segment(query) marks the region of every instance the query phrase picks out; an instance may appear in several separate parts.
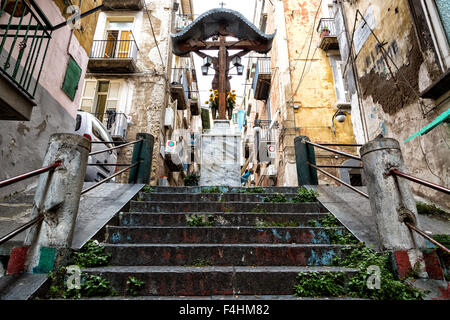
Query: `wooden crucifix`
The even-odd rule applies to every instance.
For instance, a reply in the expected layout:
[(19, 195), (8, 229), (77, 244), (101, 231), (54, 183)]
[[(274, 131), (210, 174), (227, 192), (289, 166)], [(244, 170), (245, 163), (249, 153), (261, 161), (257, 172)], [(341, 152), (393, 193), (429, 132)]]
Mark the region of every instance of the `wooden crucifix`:
[[(213, 67), (215, 74), (212, 84), (212, 88), (218, 91), (219, 95), (218, 108), (218, 119), (226, 119), (227, 103), (227, 94), (230, 90), (229, 77), (230, 63), (234, 57), (241, 57), (250, 52), (255, 51), (259, 53), (266, 53), (270, 51), (275, 33), (268, 35), (263, 33), (254, 25), (238, 12), (229, 9), (217, 8), (204, 13), (182, 31), (176, 34), (171, 35), (172, 39), (172, 51), (179, 56), (185, 56), (191, 52), (194, 52), (202, 58), (211, 57)], [(201, 52), (207, 50), (218, 50), (218, 57), (213, 57)], [(241, 50), (230, 57), (228, 50)], [(237, 40), (231, 40), (227, 41), (227, 37), (237, 38)], [(231, 111), (229, 108), (229, 117), (231, 118)]]

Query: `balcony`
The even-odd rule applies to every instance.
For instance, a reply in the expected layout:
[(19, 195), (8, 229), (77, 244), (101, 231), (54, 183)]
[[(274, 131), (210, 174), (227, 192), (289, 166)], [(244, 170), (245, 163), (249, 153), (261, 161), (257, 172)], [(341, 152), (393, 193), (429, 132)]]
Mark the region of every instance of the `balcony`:
[(189, 97), (189, 88), (187, 79), (186, 68), (173, 68), (172, 73), (170, 89), (171, 95), (173, 100), (178, 100), (177, 107), (178, 110), (183, 110), (187, 109), (189, 102), (190, 104)]
[(191, 92), (189, 93), (190, 99), (190, 104), (191, 114), (196, 116), (199, 115), (200, 115), (200, 105), (199, 101), (198, 92)]
[(257, 60), (253, 84), (254, 98), (257, 100), (267, 100), (269, 95), (271, 83), (271, 66), (270, 57), (265, 58), (258, 58)]
[(112, 139), (115, 141), (126, 141), (127, 135), (127, 130), (128, 124), (127, 115), (124, 113), (117, 113), (114, 111), (108, 111), (105, 113), (91, 113), (100, 120), (110, 134)]
[(136, 66), (137, 54), (139, 50), (134, 38), (133, 40), (94, 40), (92, 46), (90, 57), (88, 64), (88, 68), (90, 72), (99, 73), (132, 73), (136, 71)]
[(33, 107), (36, 106), (35, 96), (49, 44), (51, 40), (51, 24), (39, 7), (32, 2), (15, 0), (6, 2), (2, 1), (0, 12), (0, 120), (30, 120)]
[(103, 10), (140, 10), (144, 7), (143, 6), (142, 0), (103, 0), (103, 6), (104, 4)]
[(339, 50), (339, 46), (338, 42), (337, 35), (334, 18), (321, 18), (318, 26), (317, 31), (320, 35), (321, 41), (319, 46), (322, 50), (326, 51), (333, 50)]

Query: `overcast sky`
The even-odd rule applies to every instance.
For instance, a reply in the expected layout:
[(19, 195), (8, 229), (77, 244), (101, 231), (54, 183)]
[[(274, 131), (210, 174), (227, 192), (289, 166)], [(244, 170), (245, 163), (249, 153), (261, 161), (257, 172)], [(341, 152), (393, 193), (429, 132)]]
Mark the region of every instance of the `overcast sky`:
[[(232, 9), (239, 12), (245, 16), (249, 21), (253, 21), (254, 9), (256, 0), (193, 0), (194, 12), (194, 19), (204, 12), (214, 8), (221, 8), (220, 4), (221, 2), (225, 3), (224, 8)], [(210, 68), (209, 71), (208, 76), (203, 76), (201, 72), (202, 59), (195, 54), (194, 53), (195, 64), (198, 82), (200, 98), (200, 101), (203, 107), (204, 102), (208, 100), (209, 92), (213, 78), (214, 71)], [(237, 96), (237, 106), (240, 106), (242, 102), (242, 98), (244, 90), (245, 76), (246, 70), (244, 70), (244, 75), (241, 76), (233, 75), (230, 82), (232, 90), (236, 90)], [(232, 74), (236, 74), (236, 68), (234, 68), (229, 72)], [(243, 58), (241, 63), (246, 67), (246, 59)], [(216, 52), (212, 51), (211, 55), (217, 56)], [(250, 52), (247, 56), (251, 54)]]

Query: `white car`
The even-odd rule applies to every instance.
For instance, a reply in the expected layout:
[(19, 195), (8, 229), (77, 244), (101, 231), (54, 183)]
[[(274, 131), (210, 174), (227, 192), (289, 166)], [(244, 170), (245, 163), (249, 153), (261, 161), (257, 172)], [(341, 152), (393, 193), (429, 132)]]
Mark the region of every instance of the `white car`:
[[(91, 152), (103, 150), (116, 146), (118, 144), (106, 143), (93, 143), (96, 142), (108, 142), (113, 141), (107, 130), (99, 120), (93, 115), (87, 112), (82, 111), (78, 111), (76, 120), (75, 133), (83, 136), (93, 142), (91, 145)], [(89, 156), (88, 160), (88, 164), (114, 164), (112, 165), (100, 165), (96, 166), (90, 165), (87, 166), (86, 173), (84, 181), (89, 182), (96, 181), (100, 181), (115, 173), (116, 168), (115, 164), (117, 163), (117, 149)]]

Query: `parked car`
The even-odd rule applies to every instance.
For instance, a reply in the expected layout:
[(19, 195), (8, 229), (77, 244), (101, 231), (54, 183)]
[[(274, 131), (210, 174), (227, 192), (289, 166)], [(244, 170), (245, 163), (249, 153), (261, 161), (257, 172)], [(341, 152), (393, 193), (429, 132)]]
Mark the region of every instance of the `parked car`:
[[(87, 112), (82, 111), (78, 111), (76, 120), (75, 133), (83, 136), (93, 142), (106, 142), (113, 141), (109, 133), (100, 121), (93, 115)], [(87, 166), (86, 173), (84, 181), (89, 182), (96, 181), (100, 181), (113, 174), (116, 170), (117, 156), (117, 150), (109, 150), (111, 151), (101, 153), (94, 155), (88, 157), (88, 164), (115, 164), (112, 165)], [(93, 152), (107, 149), (116, 146), (111, 143), (92, 143), (91, 148), (91, 152)]]

